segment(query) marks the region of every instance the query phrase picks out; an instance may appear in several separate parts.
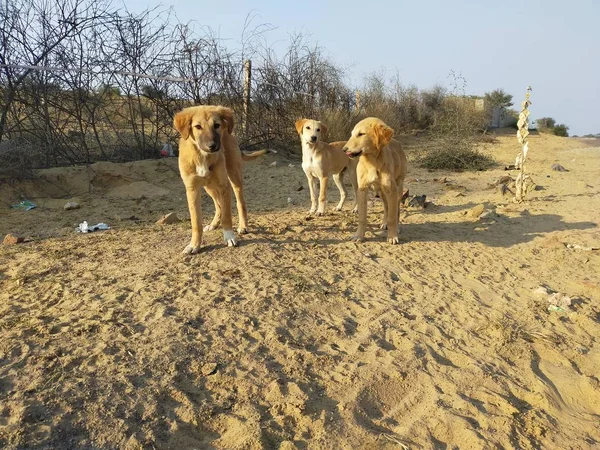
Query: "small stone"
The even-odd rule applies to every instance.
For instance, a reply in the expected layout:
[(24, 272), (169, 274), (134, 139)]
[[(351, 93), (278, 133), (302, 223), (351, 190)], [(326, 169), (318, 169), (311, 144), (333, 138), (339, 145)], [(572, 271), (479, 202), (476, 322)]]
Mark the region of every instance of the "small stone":
[(210, 363), (204, 364), (201, 370), (202, 375), (207, 376), (214, 375), (217, 371), (217, 364), (213, 362), (214, 363)]
[(287, 199), (287, 203), (288, 205), (292, 205), (293, 203), (293, 201), (291, 197), (288, 197)]
[(13, 245), (18, 244), (24, 242), (24, 237), (18, 236), (14, 234), (7, 234), (4, 238), (2, 243), (4, 244), (2, 245)]
[(301, 185), (296, 189), (298, 192), (303, 190), (304, 189), (302, 185)]
[(277, 161), (272, 162), (270, 165), (269, 163), (269, 167), (276, 167), (277, 165)]
[(479, 218), (484, 211), (485, 210), (485, 206), (483, 204), (479, 204), (472, 208), (466, 213), (468, 217), (475, 218)]
[(292, 168), (295, 166), (291, 163), (287, 165), (289, 166), (288, 167)]
[(79, 209), (80, 207), (80, 205), (76, 202), (70, 201), (72, 202), (67, 202), (64, 206), (64, 210), (72, 210)]
[(568, 170), (561, 165), (559, 164), (554, 164), (551, 166), (552, 170), (562, 172), (568, 172)]
[(426, 195), (415, 195), (406, 199), (405, 204), (405, 206), (411, 208), (425, 208), (426, 199)]
[(157, 224), (161, 225), (172, 224), (180, 222), (180, 220), (178, 217), (176, 213), (172, 212), (165, 215), (160, 218), (156, 223)]

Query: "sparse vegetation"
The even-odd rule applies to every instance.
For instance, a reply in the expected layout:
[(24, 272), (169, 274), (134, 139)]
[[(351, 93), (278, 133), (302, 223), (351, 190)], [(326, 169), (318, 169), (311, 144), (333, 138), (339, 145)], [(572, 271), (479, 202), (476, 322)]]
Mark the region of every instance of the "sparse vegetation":
[[(388, 79), (382, 74), (374, 74), (366, 78), (357, 104), (356, 90), (344, 84), (344, 71), (328, 59), (321, 48), (309, 45), (301, 35), (293, 36), (284, 55), (280, 58), (270, 49), (260, 45), (262, 35), (270, 29), (265, 26), (252, 27), (252, 20), (248, 21), (241, 50), (231, 51), (208, 29), (201, 32), (155, 10), (135, 14), (114, 9), (109, 1), (100, 3), (89, 0), (70, 0), (60, 10), (41, 0), (17, 0), (1, 10), (0, 51), (3, 66), (0, 71), (0, 142), (11, 142), (13, 150), (22, 147), (15, 142), (26, 142), (32, 168), (89, 163), (100, 160), (122, 161), (157, 157), (164, 141), (176, 146), (177, 136), (172, 126), (172, 117), (177, 110), (189, 105), (219, 103), (232, 107), (241, 122), (244, 96), (243, 68), (245, 59), (253, 60), (250, 108), (245, 129), (236, 128), (242, 148), (270, 145), (297, 151), (297, 137), (292, 123), (301, 116), (317, 117), (329, 124), (329, 140), (346, 139), (355, 123), (365, 116), (379, 116), (400, 134), (425, 133), (430, 148), (461, 153), (474, 148), (479, 132), (485, 128), (485, 117), (474, 108), (474, 99), (439, 85), (427, 90), (403, 84), (397, 75)], [(33, 65), (49, 66), (57, 70), (43, 71), (22, 67)], [(490, 94), (506, 103), (510, 101), (498, 89)], [(133, 72), (142, 74), (148, 78), (130, 76)], [(77, 14), (78, 21), (68, 19)], [(454, 162), (448, 168), (459, 168)]]
[(540, 131), (554, 134), (554, 135), (563, 137), (567, 137), (569, 136), (568, 132), (569, 128), (566, 124), (557, 124), (555, 119), (550, 117), (544, 117), (536, 120), (537, 127)]

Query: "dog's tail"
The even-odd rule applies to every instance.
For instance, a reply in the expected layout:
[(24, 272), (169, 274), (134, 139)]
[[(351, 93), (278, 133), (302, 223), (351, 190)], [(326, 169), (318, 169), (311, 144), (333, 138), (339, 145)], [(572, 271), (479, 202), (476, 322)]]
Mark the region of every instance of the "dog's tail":
[(266, 154), (273, 153), (278, 153), (274, 150), (268, 149), (262, 149), (264, 150), (260, 150), (249, 153), (241, 152), (242, 154), (242, 159), (245, 161), (250, 161), (255, 159)]

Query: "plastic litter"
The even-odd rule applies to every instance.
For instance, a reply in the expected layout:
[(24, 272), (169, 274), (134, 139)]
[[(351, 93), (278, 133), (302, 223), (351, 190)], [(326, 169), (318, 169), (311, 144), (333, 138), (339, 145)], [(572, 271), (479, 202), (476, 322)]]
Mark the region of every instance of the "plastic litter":
[(34, 203), (28, 200), (24, 200), (17, 204), (11, 205), (12, 208), (17, 208), (22, 209), (26, 211), (28, 211), (37, 207), (38, 206)]
[(76, 231), (82, 233), (87, 233), (102, 230), (109, 230), (110, 226), (105, 223), (99, 223), (95, 225), (88, 225), (87, 221), (83, 221), (85, 222), (80, 223)]

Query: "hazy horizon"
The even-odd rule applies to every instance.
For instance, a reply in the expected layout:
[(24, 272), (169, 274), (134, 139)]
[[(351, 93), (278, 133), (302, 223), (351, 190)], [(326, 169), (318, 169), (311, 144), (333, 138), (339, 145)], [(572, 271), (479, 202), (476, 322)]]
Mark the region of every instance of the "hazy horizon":
[[(309, 0), (291, 5), (284, 2), (257, 0), (248, 3), (237, 0), (207, 6), (187, 0), (167, 0), (160, 3), (161, 8), (172, 8), (181, 22), (195, 21), (200, 26), (211, 27), (232, 49), (239, 45), (246, 18), (251, 13), (254, 25), (269, 24), (275, 27), (264, 36), (281, 57), (292, 34), (301, 33), (307, 37), (307, 41), (323, 48), (332, 61), (346, 69), (349, 85), (358, 87), (370, 73), (385, 72), (389, 76), (398, 73), (403, 83), (425, 89), (438, 84), (449, 87), (451, 70), (467, 79), (465, 94), (478, 95), (500, 88), (513, 96), (514, 108), (518, 110), (528, 85), (533, 87), (531, 118), (550, 117), (569, 126), (569, 135), (600, 134), (600, 90), (597, 85), (600, 66), (597, 56), (600, 45), (600, 5), (590, 0), (580, 0), (569, 3), (569, 9), (557, 0), (521, 2), (487, 5), (473, 1), (449, 2), (439, 1), (407, 2), (386, 0), (360, 7), (359, 2), (334, 0), (326, 3)], [(126, 2), (127, 9), (137, 12), (159, 5), (135, 0)]]

